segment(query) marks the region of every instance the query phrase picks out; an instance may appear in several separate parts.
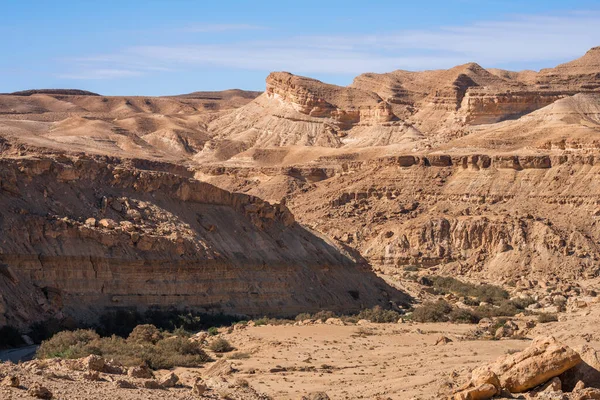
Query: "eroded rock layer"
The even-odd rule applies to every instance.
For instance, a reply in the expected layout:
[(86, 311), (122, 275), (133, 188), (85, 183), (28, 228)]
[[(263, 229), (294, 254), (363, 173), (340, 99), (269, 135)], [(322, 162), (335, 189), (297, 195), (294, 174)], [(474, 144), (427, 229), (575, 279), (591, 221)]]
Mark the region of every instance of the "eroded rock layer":
[(109, 158), (5, 158), (0, 161), (0, 227), (3, 233), (0, 245), (0, 284), (3, 290), (0, 299), (0, 324), (20, 325), (49, 317), (66, 315), (90, 322), (103, 310), (116, 307), (187, 307), (202, 311), (258, 315), (289, 315), (322, 309), (355, 310), (379, 304), (386, 305), (395, 292), (372, 274), (364, 262), (356, 259), (333, 242), (297, 224), (288, 209), (280, 204), (272, 205), (252, 196), (231, 193), (211, 185), (171, 173), (125, 166)]

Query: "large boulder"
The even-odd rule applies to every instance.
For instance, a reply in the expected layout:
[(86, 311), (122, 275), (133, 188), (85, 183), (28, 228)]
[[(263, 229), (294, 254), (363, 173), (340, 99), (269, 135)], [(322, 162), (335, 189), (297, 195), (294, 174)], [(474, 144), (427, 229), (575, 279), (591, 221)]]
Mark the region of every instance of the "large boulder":
[(491, 365), (481, 368), (489, 370), (498, 376), (501, 387), (513, 393), (519, 393), (524, 392), (548, 381), (553, 378), (578, 365), (581, 361), (580, 355), (572, 349), (560, 343), (553, 337), (537, 337), (532, 343), (530, 347), (518, 353), (504, 356)]

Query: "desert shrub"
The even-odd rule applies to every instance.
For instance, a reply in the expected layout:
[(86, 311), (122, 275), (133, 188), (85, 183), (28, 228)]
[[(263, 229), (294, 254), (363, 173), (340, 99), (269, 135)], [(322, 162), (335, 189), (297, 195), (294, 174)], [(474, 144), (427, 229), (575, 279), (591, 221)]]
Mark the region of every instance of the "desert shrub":
[(558, 318), (556, 314), (546, 313), (542, 313), (538, 314), (538, 322), (541, 323), (545, 323), (554, 322), (558, 321)]
[(295, 321), (302, 321), (313, 318), (312, 317), (311, 314), (307, 313), (300, 313), (295, 317)]
[(419, 270), (419, 267), (416, 265), (405, 265), (403, 268), (404, 271), (409, 272), (415, 272)]
[(321, 320), (323, 322), (330, 318), (335, 318), (336, 316), (335, 312), (323, 310), (316, 313), (312, 316), (312, 319), (319, 320)]
[(56, 357), (65, 358), (78, 358), (97, 353), (96, 348), (92, 349), (89, 345), (101, 338), (94, 330), (81, 330), (59, 332), (51, 338), (42, 342), (36, 354), (38, 358), (52, 358)]
[(528, 296), (526, 297), (520, 298), (522, 297), (516, 298), (511, 300), (511, 303), (517, 308), (521, 310), (522, 310), (526, 309), (529, 305), (533, 304), (536, 302), (532, 297)]
[(210, 327), (207, 332), (208, 332), (209, 335), (214, 336), (218, 335), (219, 332), (217, 327)]
[(19, 331), (15, 328), (10, 326), (5, 326), (0, 329), (0, 348), (7, 348), (16, 347), (24, 344), (24, 342)]
[(269, 322), (269, 318), (265, 317), (261, 317), (263, 318), (255, 319), (254, 322), (255, 326), (267, 325)]
[(479, 300), (468, 297), (465, 297), (463, 301), (464, 304), (468, 306), (475, 307), (479, 306), (480, 302)]
[(398, 312), (391, 310), (386, 310), (379, 306), (375, 306), (374, 308), (362, 310), (358, 315), (358, 319), (365, 319), (375, 323), (388, 323), (397, 322), (401, 316)]
[(163, 336), (159, 329), (153, 325), (149, 324), (142, 324), (144, 325), (139, 325), (134, 328), (127, 338), (127, 341), (133, 343), (144, 344), (148, 343), (155, 344), (164, 337)]
[(433, 283), (432, 288), (435, 294), (447, 294), (451, 293), (460, 296), (475, 298), (480, 302), (484, 302), (492, 304), (497, 304), (509, 298), (509, 293), (500, 287), (494, 285), (486, 284), (477, 285), (461, 281), (451, 277), (434, 276), (428, 277)]
[(210, 360), (209, 356), (203, 351), (200, 344), (181, 337), (173, 337), (161, 338), (154, 343), (154, 336), (146, 336), (137, 334), (151, 330), (145, 327), (135, 331), (134, 339), (124, 339), (115, 335), (108, 337), (101, 338), (95, 332), (88, 330), (82, 330), (70, 332), (61, 332), (49, 340), (44, 342), (36, 354), (38, 358), (60, 357), (65, 358), (79, 358), (92, 354), (96, 354), (108, 359), (113, 359), (124, 366), (133, 366), (144, 364), (154, 369), (167, 369), (177, 367), (196, 367)]
[(222, 353), (229, 352), (233, 350), (234, 350), (233, 346), (226, 340), (222, 338), (218, 338), (209, 344), (209, 349), (217, 353)]
[(457, 308), (452, 310), (448, 316), (448, 317), (451, 322), (462, 323), (478, 323), (481, 318), (477, 314), (470, 310)]
[(515, 315), (521, 311), (516, 307), (509, 301), (503, 301), (500, 305), (496, 307), (488, 305), (480, 306), (475, 309), (475, 313), (481, 318), (509, 317)]
[(426, 302), (421, 305), (414, 310), (412, 314), (412, 320), (419, 322), (446, 322), (450, 319), (448, 316), (453, 309), (450, 304), (443, 300), (439, 300), (434, 302)]

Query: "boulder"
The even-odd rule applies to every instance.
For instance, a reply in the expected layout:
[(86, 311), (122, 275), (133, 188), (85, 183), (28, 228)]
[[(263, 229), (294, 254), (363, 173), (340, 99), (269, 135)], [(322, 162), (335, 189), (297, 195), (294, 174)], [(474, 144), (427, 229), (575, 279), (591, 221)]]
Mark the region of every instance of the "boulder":
[(526, 391), (546, 382), (553, 378), (578, 365), (581, 361), (579, 354), (572, 349), (560, 343), (553, 337), (537, 337), (527, 349), (515, 354), (503, 356), (487, 368), (499, 377), (501, 386), (512, 393), (520, 393)]
[(121, 379), (114, 381), (115, 386), (119, 388), (128, 389), (135, 389), (136, 387), (133, 383), (126, 380)]
[(82, 360), (83, 364), (83, 368), (86, 370), (91, 371), (103, 372), (105, 368), (106, 364), (105, 359), (97, 355), (92, 354), (86, 357)]
[(470, 387), (454, 395), (454, 400), (485, 400), (490, 399), (498, 393), (498, 389), (492, 384), (488, 383), (483, 384), (478, 386)]
[(147, 389), (161, 389), (162, 387), (159, 382), (153, 379), (148, 379), (143, 382), (143, 387)]
[(201, 378), (197, 378), (194, 383), (192, 387), (192, 394), (196, 396), (202, 396), (208, 389), (207, 385), (204, 382)]
[(86, 371), (82, 376), (83, 379), (89, 381), (96, 381), (100, 380), (100, 376), (98, 371)]
[(445, 336), (440, 336), (436, 341), (435, 345), (441, 345), (449, 343), (453, 342), (452, 341), (451, 339)]
[(48, 400), (53, 398), (53, 395), (51, 391), (45, 387), (38, 383), (33, 383), (29, 388), (27, 392), (28, 395), (32, 397)]
[(12, 387), (16, 388), (20, 386), (20, 382), (19, 378), (15, 375), (8, 375), (4, 377), (0, 383), (1, 386), (10, 387)]
[(128, 376), (135, 378), (148, 379), (153, 379), (154, 375), (152, 371), (147, 366), (143, 365), (142, 366), (134, 367), (129, 368), (128, 372)]
[(159, 382), (162, 387), (168, 388), (173, 387), (178, 383), (179, 379), (179, 378), (175, 373), (171, 372), (170, 372), (160, 378)]

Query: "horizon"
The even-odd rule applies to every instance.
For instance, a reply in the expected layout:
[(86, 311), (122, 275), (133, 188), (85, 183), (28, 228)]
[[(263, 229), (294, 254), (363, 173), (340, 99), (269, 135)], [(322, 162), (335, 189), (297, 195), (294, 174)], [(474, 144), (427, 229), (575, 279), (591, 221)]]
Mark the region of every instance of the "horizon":
[(132, 1), (124, 5), (110, 1), (101, 5), (64, 1), (59, 6), (39, 1), (12, 3), (5, 5), (3, 24), (0, 31), (12, 39), (0, 44), (2, 53), (11, 55), (0, 60), (0, 94), (35, 89), (80, 89), (108, 96), (167, 96), (202, 91), (244, 90), (263, 91), (265, 78), (272, 71), (285, 71), (341, 86), (348, 86), (356, 75), (367, 72), (382, 73), (400, 69), (418, 71), (449, 68), (474, 61), (486, 69), (497, 68), (515, 71), (549, 68), (583, 56), (588, 49), (600, 45), (600, 5), (595, 1), (572, 2), (566, 6), (560, 1), (532, 1), (524, 4), (514, 1), (480, 3), (471, 0), (435, 1), (424, 4), (398, 4), (385, 0), (375, 8), (334, 1), (325, 4), (309, 1), (300, 6), (280, 4), (269, 0), (257, 5), (235, 0), (227, 6), (199, 4), (183, 0), (169, 3)]

